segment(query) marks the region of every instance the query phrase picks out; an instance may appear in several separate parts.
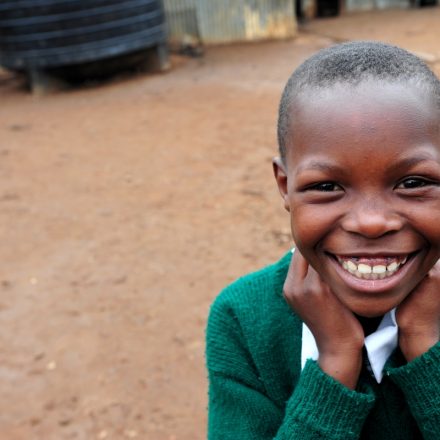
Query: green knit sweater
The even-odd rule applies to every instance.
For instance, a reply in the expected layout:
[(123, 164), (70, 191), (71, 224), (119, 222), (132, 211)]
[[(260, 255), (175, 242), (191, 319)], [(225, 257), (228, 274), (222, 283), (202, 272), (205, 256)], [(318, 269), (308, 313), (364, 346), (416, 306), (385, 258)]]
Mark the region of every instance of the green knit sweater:
[(301, 345), (302, 323), (286, 303), (281, 293), (291, 257), (290, 251), (278, 262), (260, 271), (241, 278), (228, 287), (218, 296), (211, 309), (207, 330), (207, 364), (209, 375), (209, 411), (208, 436), (209, 440), (314, 439), (372, 439), (376, 440), (411, 439), (440, 440), (440, 343), (411, 363), (406, 363), (400, 351), (396, 350), (388, 361), (383, 381), (378, 385), (364, 365), (356, 391), (350, 390), (323, 372), (315, 361), (308, 360), (305, 367), (301, 372)]

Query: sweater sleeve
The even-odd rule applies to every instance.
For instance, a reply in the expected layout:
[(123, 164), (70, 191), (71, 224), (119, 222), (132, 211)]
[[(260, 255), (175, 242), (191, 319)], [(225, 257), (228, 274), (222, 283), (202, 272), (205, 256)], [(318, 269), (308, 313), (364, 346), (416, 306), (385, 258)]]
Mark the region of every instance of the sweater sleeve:
[(425, 440), (434, 440), (439, 438), (440, 432), (440, 343), (437, 344), (421, 356), (403, 366), (396, 368), (387, 368), (386, 373), (394, 383), (398, 385), (403, 392), (405, 396), (411, 412), (416, 421), (422, 433)]
[(207, 337), (207, 364), (209, 376), (209, 397), (208, 440), (261, 440), (265, 439), (284, 440), (312, 440), (316, 439), (337, 440), (345, 440), (358, 439), (365, 420), (374, 403), (374, 395), (350, 390), (323, 372), (315, 361), (308, 361), (292, 394), (285, 407), (281, 407), (269, 398), (244, 340), (238, 321), (229, 310), (224, 310), (214, 303), (208, 320)]

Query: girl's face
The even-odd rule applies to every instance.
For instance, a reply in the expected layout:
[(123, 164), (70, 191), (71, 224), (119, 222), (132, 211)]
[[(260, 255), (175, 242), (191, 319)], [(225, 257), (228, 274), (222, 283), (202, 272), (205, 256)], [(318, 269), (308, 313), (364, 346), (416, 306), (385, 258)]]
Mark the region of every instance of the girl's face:
[(369, 317), (380, 316), (400, 304), (440, 258), (440, 152), (439, 111), (429, 97), (408, 84), (366, 83), (354, 87), (345, 85), (306, 93), (294, 103), (286, 163), (274, 159), (275, 176), (286, 208), (290, 213), (293, 238), (299, 250), (343, 303), (357, 315)]

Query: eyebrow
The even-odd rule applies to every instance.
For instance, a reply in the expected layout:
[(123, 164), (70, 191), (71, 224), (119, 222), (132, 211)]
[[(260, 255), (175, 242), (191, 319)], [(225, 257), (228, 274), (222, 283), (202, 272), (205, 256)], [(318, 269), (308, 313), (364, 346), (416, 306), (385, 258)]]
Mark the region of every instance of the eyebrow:
[[(305, 163), (298, 166), (296, 173), (297, 174), (307, 170), (315, 170), (325, 172), (329, 172), (346, 173), (347, 170), (335, 164), (323, 161), (311, 160)], [(402, 167), (406, 168), (410, 168), (415, 166), (423, 162), (433, 162), (440, 165), (439, 161), (435, 159), (432, 155), (424, 153), (412, 157), (404, 158), (398, 161), (391, 166), (390, 169), (391, 172), (396, 170)]]
[(406, 168), (410, 168), (415, 166), (423, 162), (433, 162), (439, 165), (439, 161), (437, 160), (432, 156), (428, 154), (420, 154), (420, 155), (412, 157), (405, 158), (396, 162), (395, 164), (390, 167), (390, 171), (393, 171), (398, 169), (402, 167)]
[(297, 169), (297, 174), (298, 174), (306, 170), (316, 170), (324, 172), (336, 172), (343, 173), (345, 170), (341, 167), (335, 164), (314, 160), (310, 160), (312, 161), (307, 162), (304, 164), (299, 165)]

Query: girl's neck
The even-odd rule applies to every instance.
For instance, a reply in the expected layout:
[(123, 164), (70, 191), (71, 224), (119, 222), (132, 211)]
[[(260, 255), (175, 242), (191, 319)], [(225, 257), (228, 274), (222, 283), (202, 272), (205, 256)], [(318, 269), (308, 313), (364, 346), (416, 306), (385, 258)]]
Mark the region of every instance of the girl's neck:
[(382, 316), (370, 318), (360, 316), (356, 315), (357, 319), (358, 319), (362, 326), (364, 331), (365, 337), (376, 331), (383, 317)]

